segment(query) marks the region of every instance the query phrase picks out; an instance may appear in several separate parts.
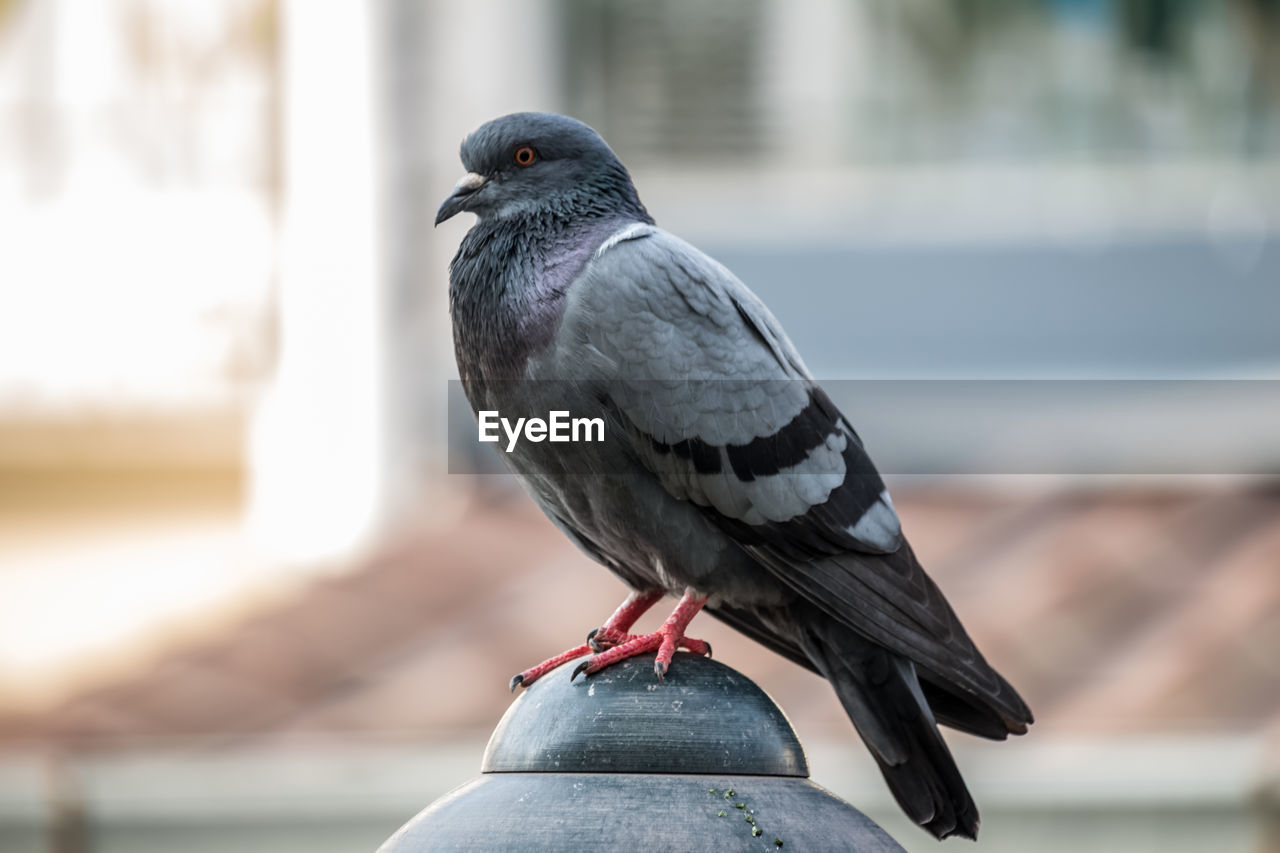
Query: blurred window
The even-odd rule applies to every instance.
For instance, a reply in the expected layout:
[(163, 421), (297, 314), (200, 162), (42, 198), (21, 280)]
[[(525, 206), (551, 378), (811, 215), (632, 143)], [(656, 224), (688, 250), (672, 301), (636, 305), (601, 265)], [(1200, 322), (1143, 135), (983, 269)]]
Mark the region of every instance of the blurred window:
[(566, 0), (562, 8), (568, 46), (563, 77), (569, 99), (578, 113), (588, 117), (608, 139), (625, 140), (631, 160), (725, 159), (758, 153), (762, 143), (758, 100), (757, 59), (763, 34), (761, 0), (658, 0), (642, 3), (607, 0)]
[(842, 164), (1026, 160), (1109, 160), (1271, 157), (1280, 153), (1280, 6), (1272, 0), (1208, 4), (1161, 0), (959, 0), (941, 3), (924, 0), (811, 0), (802, 4), (781, 0), (664, 0), (639, 4), (627, 0), (562, 0), (563, 82), (570, 110), (624, 145), (627, 162), (680, 163), (797, 156), (810, 168)]

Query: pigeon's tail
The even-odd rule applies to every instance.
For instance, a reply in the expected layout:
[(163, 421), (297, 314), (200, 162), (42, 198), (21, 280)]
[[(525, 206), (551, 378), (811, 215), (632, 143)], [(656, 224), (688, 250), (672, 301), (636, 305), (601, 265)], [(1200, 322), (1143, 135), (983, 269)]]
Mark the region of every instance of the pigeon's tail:
[(846, 631), (833, 631), (835, 643), (810, 635), (803, 644), (814, 665), (831, 682), (841, 702), (878, 765), (898, 804), (913, 821), (941, 840), (953, 835), (976, 839), (979, 823), (979, 813), (933, 717), (911, 662)]

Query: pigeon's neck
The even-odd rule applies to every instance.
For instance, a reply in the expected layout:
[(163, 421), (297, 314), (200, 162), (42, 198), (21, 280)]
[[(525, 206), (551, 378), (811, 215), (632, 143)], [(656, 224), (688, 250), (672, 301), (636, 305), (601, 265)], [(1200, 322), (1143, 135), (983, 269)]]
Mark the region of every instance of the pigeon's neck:
[(638, 219), (629, 213), (569, 218), (544, 215), (477, 223), (466, 235), (450, 267), (450, 302), (458, 367), (464, 377), (520, 378), (529, 356), (552, 342), (562, 316), (566, 292), (598, 247), (613, 233)]

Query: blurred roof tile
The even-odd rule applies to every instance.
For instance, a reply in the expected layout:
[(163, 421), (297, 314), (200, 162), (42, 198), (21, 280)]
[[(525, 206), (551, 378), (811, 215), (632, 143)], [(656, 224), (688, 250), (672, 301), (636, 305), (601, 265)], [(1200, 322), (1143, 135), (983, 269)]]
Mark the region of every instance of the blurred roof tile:
[[(1026, 497), (944, 491), (906, 491), (898, 502), (909, 536), (987, 655), (1026, 695), (1042, 725), (1067, 730), (1236, 729), (1276, 725), (1280, 696), (1280, 494), (1256, 491), (1068, 492)], [(624, 592), (621, 583), (583, 557), (527, 503), (479, 504), (451, 530), (427, 528), (398, 540), (346, 574), (317, 580), (290, 600), (250, 615), (214, 637), (161, 651), (151, 664), (108, 684), (88, 686), (45, 714), (24, 716), (0, 710), (0, 739), (75, 740), (163, 735), (487, 729), (509, 701), (506, 679), (530, 660), (569, 645), (611, 611)], [(825, 683), (707, 619), (698, 628), (732, 664), (748, 672), (792, 708), (802, 729), (847, 730), (848, 724)], [(449, 685), (449, 703), (438, 701), (437, 685)]]

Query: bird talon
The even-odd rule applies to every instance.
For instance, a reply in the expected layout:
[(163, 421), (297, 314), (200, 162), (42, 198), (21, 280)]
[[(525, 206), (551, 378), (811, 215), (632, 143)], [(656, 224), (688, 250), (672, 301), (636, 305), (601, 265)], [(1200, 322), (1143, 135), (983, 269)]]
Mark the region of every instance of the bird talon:
[(654, 670), (659, 682), (663, 682), (665, 673), (668, 667), (661, 660), (656, 660), (654, 666)]
[(712, 657), (712, 648), (709, 642), (703, 641), (706, 648), (705, 655), (708, 659)]
[(593, 628), (588, 634), (586, 640), (588, 645), (597, 653), (604, 651), (604, 646), (596, 640), (596, 636), (600, 632), (601, 628)]
[(518, 673), (512, 677), (509, 683), (509, 691), (513, 693), (517, 687), (523, 685), (524, 677), (522, 673)]
[(590, 659), (582, 662), (572, 671), (570, 678), (571, 682), (575, 680), (578, 675), (588, 669), (591, 663)]

